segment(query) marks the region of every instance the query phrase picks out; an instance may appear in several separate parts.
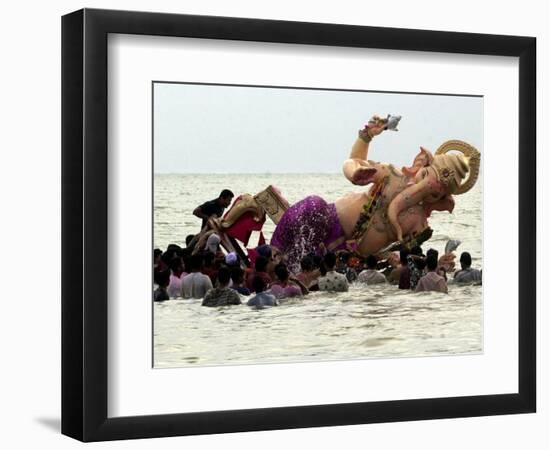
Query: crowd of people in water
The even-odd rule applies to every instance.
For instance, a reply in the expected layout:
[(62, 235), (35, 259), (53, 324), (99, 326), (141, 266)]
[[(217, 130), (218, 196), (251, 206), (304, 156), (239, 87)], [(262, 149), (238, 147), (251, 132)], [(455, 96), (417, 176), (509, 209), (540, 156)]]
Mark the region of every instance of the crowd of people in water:
[(432, 291), (447, 293), (449, 280), (459, 284), (482, 284), (482, 271), (471, 267), (472, 259), (468, 252), (463, 252), (459, 260), (461, 268), (455, 271), (454, 253), (447, 253), (439, 257), (439, 252), (431, 248), (424, 253), (421, 247), (414, 247), (409, 251), (403, 250), (398, 253), (390, 253), (384, 261), (371, 254), (363, 258), (349, 251), (329, 252), (324, 249), (302, 257), (299, 273), (290, 273), (282, 255), (268, 245), (261, 245), (255, 249), (253, 262), (242, 260), (236, 252), (224, 253), (220, 247), (220, 237), (212, 233), (202, 248), (195, 248), (191, 245), (194, 241), (194, 235), (187, 236), (185, 248), (171, 243), (165, 251), (154, 249), (154, 301), (164, 301), (176, 298), (202, 299), (202, 305), (212, 307), (245, 304), (258, 308), (278, 305), (284, 299), (306, 295), (310, 292), (317, 291), (344, 292), (354, 283), (370, 285), (388, 283), (399, 289), (417, 292)]

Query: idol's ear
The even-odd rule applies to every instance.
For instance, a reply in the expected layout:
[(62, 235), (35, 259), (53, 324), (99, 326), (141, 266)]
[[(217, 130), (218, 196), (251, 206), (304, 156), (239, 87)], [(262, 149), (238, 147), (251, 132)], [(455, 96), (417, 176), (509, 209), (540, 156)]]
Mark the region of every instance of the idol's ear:
[(420, 150), (419, 154), (415, 157), (415, 159), (422, 155), (423, 155), (426, 157), (427, 161), (426, 165), (431, 165), (431, 164), (433, 161), (434, 157), (431, 151), (422, 146), (420, 146)]

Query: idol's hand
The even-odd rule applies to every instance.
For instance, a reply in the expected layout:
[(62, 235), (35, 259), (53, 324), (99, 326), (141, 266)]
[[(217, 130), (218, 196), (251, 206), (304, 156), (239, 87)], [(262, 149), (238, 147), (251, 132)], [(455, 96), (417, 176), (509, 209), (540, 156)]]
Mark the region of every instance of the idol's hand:
[(380, 134), (384, 131), (387, 124), (387, 120), (383, 119), (376, 115), (374, 115), (368, 122), (366, 126), (369, 129), (369, 133), (372, 137)]

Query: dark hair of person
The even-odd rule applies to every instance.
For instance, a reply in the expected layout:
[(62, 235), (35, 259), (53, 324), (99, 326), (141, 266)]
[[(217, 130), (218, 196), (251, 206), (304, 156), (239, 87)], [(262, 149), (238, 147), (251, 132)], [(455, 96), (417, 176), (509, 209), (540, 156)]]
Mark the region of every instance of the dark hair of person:
[(259, 245), (256, 249), (256, 251), (259, 256), (261, 256), (265, 257), (269, 259), (272, 257), (272, 251), (271, 246), (266, 244), (261, 244), (263, 245)]
[(187, 247), (188, 247), (193, 239), (194, 239), (195, 235), (191, 234), (190, 234), (186, 236), (185, 241)]
[(421, 271), (423, 271), (426, 266), (426, 259), (420, 258), (415, 261), (415, 263), (416, 267)]
[(154, 250), (154, 259), (155, 259), (163, 254), (162, 250), (161, 250), (157, 248), (155, 249)]
[(427, 250), (426, 255), (428, 258), (431, 255), (435, 256), (436, 259), (438, 259), (439, 252), (436, 250), (432, 248), (431, 248)]
[(214, 261), (215, 257), (215, 254), (209, 251), (205, 251), (207, 252), (203, 252), (204, 264), (204, 266), (208, 267), (212, 265)]
[(262, 256), (258, 256), (255, 261), (255, 270), (258, 272), (262, 272), (266, 271), (269, 260), (266, 258)]
[(320, 272), (321, 276), (325, 276), (327, 273), (327, 269), (325, 264), (324, 261), (321, 261), (319, 267)]
[(313, 259), (309, 256), (305, 256), (301, 259), (300, 264), (302, 272), (303, 271), (309, 271), (313, 270), (314, 266)]
[(240, 284), (243, 280), (244, 275), (244, 271), (242, 268), (238, 267), (233, 267), (231, 270), (231, 280), (232, 280), (234, 284)]
[(323, 263), (323, 259), (322, 257), (318, 255), (314, 255), (312, 259), (313, 261), (314, 268), (320, 268)]
[(190, 267), (191, 271), (200, 271), (203, 265), (203, 258), (200, 254), (196, 254), (191, 256), (190, 261)]
[(287, 268), (285, 264), (278, 264), (275, 268), (274, 270), (277, 277), (281, 282), (287, 281), (289, 277), (289, 273)]
[(226, 285), (229, 283), (231, 272), (229, 268), (224, 265), (219, 268), (217, 276), (219, 284), (222, 285)]
[(412, 255), (421, 256), (423, 255), (422, 248), (420, 246), (416, 246), (412, 248), (410, 252)]
[(168, 266), (173, 258), (177, 256), (177, 254), (175, 250), (173, 249), (167, 249), (161, 256), (161, 260)]
[(222, 190), (219, 196), (219, 198), (233, 198), (234, 196), (233, 192), (228, 189), (223, 189), (225, 190)]
[(167, 248), (167, 252), (171, 251), (174, 252), (179, 253), (181, 251), (181, 247), (179, 245), (171, 243), (172, 244), (169, 244)]
[(334, 253), (330, 252), (328, 252), (324, 257), (324, 261), (327, 271), (333, 269), (336, 263), (336, 256)]
[(181, 258), (182, 257), (174, 257), (170, 262), (169, 266), (172, 272), (175, 272), (183, 268), (183, 262)]
[(341, 261), (347, 264), (351, 256), (350, 252), (344, 251), (340, 253), (338, 257), (340, 261)]
[(252, 282), (252, 286), (253, 290), (257, 293), (263, 292), (266, 288), (266, 284), (262, 277), (258, 276), (254, 276)]
[(402, 265), (407, 265), (407, 257), (409, 254), (409, 252), (407, 250), (403, 249), (404, 250), (400, 250), (400, 261)]
[(191, 260), (192, 256), (190, 252), (184, 252), (182, 256), (183, 263), (185, 270), (189, 270), (191, 266)]
[(438, 262), (437, 258), (433, 253), (426, 257), (426, 264), (429, 271), (433, 271), (437, 269)]
[(167, 270), (169, 269), (161, 271), (155, 272), (154, 276), (154, 280), (157, 285), (164, 288), (168, 286), (170, 282), (170, 270)]
[(468, 252), (463, 252), (460, 257), (460, 263), (467, 268), (471, 266), (472, 261), (471, 256)]
[(378, 262), (376, 257), (373, 255), (368, 255), (366, 258), (366, 264), (368, 269), (376, 269), (377, 263)]

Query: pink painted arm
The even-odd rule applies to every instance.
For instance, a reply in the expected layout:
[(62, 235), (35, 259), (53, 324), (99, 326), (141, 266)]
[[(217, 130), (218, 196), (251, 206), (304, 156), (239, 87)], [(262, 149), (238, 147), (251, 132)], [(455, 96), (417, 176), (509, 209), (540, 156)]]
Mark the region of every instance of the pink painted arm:
[[(367, 185), (367, 184), (380, 181), (383, 177), (380, 169), (384, 166), (379, 164), (373, 164), (368, 161), (368, 154), (370, 142), (367, 142), (359, 136), (355, 141), (352, 147), (349, 158), (344, 162), (343, 169), (344, 174), (349, 181), (356, 185)], [(383, 132), (385, 124), (377, 122), (381, 119), (374, 115), (369, 122), (368, 129), (371, 136), (376, 136)]]
[(344, 162), (343, 169), (344, 174), (351, 183), (357, 185), (366, 185), (378, 181), (382, 178), (380, 172), (376, 166), (370, 164), (366, 161), (358, 159), (349, 159)]

